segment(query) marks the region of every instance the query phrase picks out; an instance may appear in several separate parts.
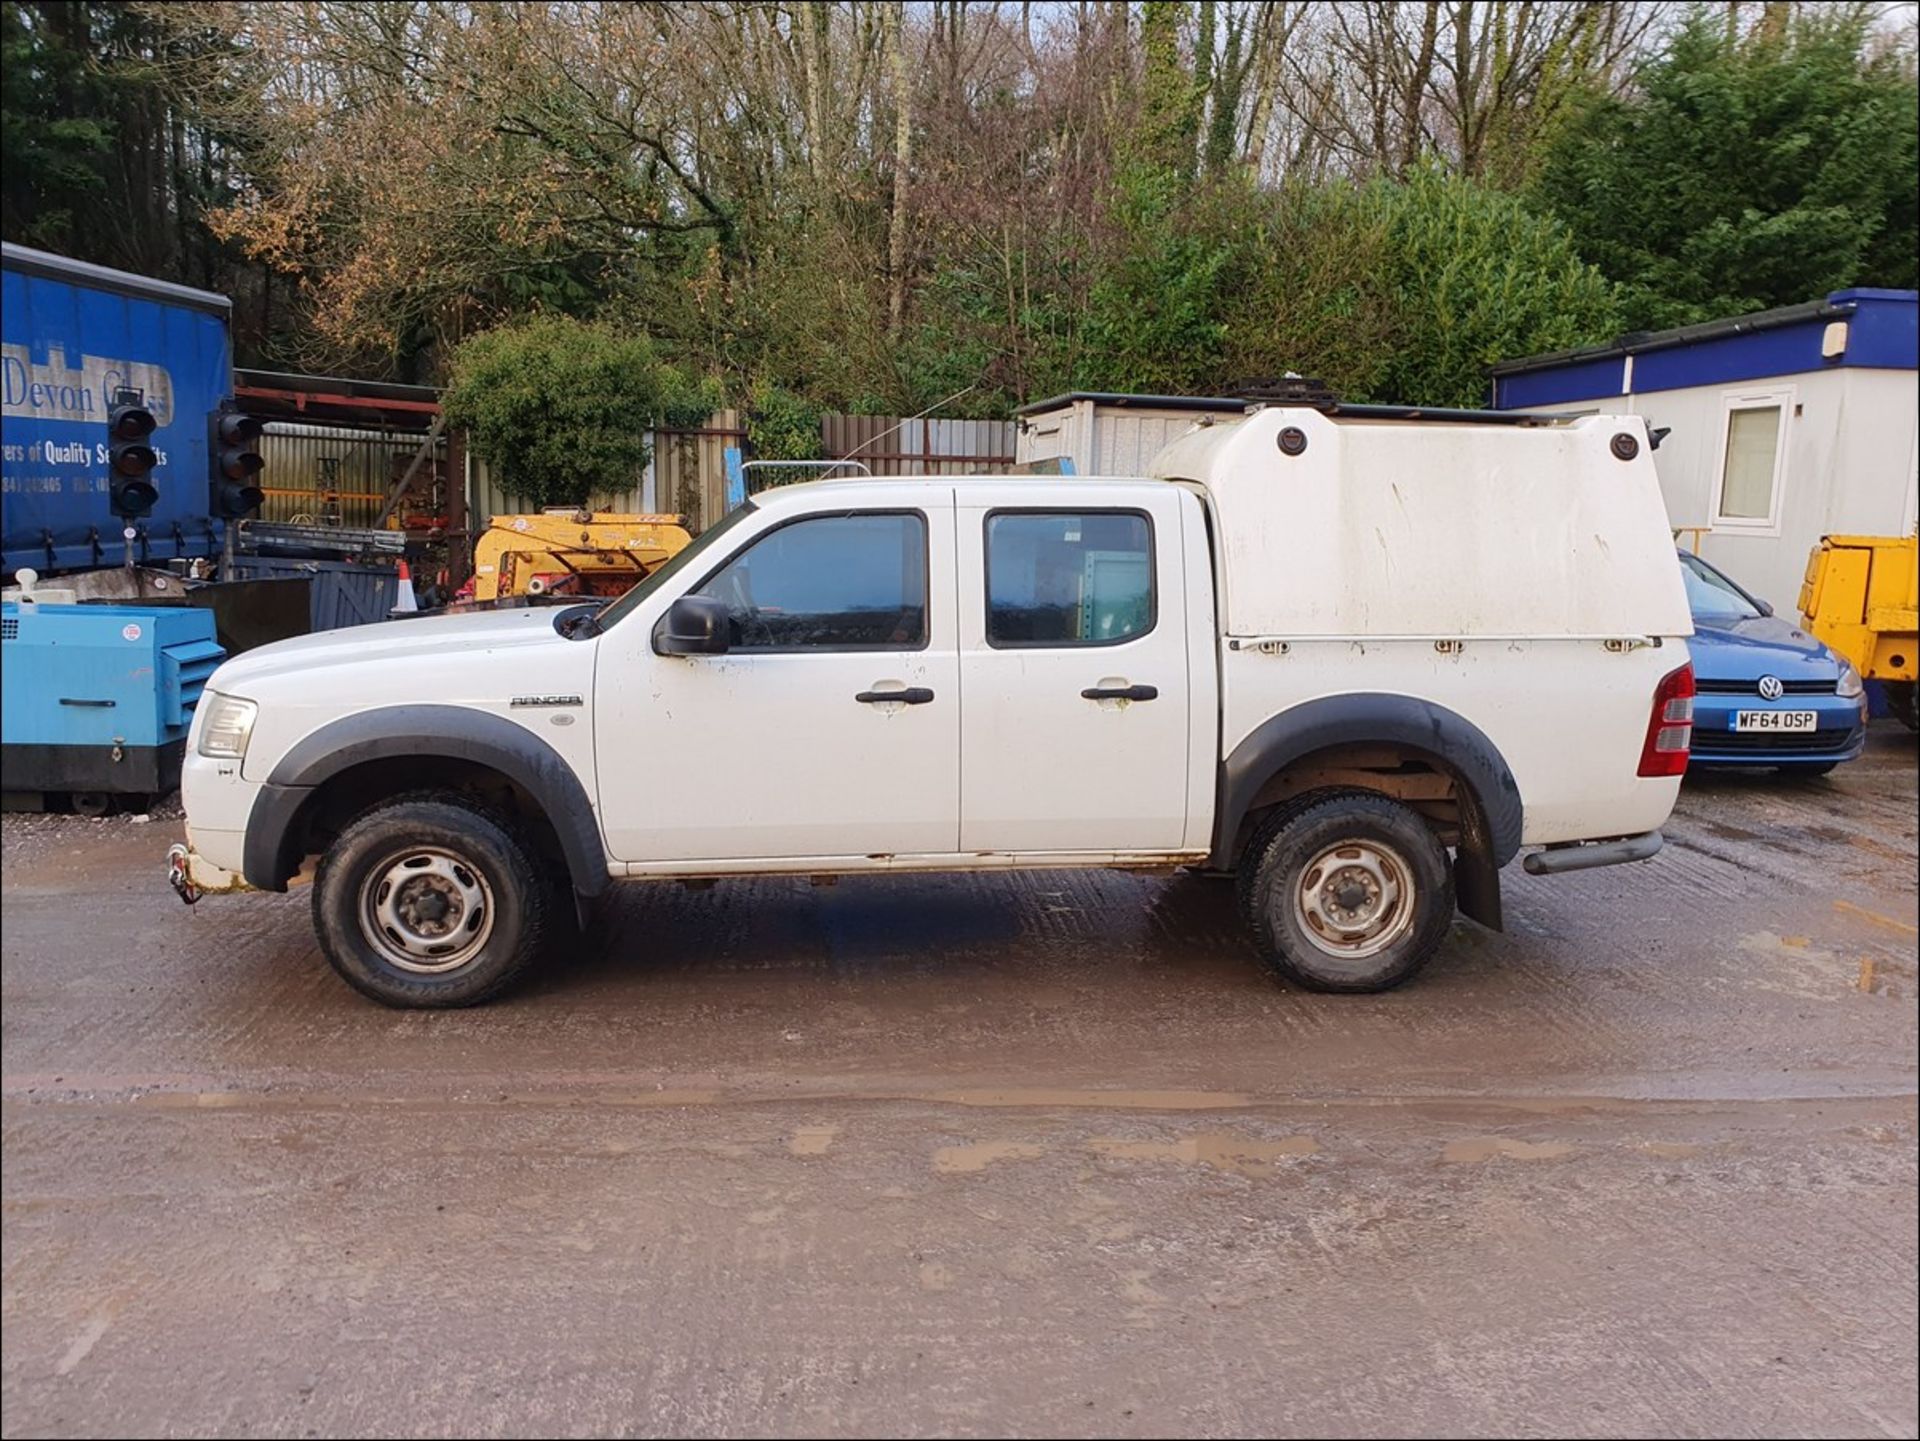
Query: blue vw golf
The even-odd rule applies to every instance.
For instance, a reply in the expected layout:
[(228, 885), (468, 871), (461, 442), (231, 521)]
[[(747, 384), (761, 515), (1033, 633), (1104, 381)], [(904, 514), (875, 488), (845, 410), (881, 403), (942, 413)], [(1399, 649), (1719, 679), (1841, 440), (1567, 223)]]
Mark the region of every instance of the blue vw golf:
[(1689, 643), (1697, 684), (1691, 765), (1775, 766), (1803, 775), (1820, 775), (1859, 755), (1865, 743), (1867, 713), (1863, 681), (1850, 663), (1792, 623), (1775, 617), (1769, 604), (1754, 597), (1700, 557), (1683, 551), (1679, 557), (1696, 632)]

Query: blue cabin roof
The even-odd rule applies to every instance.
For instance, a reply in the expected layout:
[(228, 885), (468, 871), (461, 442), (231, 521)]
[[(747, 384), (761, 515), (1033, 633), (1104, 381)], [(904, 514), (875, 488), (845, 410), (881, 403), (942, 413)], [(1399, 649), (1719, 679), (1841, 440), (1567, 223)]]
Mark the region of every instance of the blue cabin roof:
[[(1607, 344), (1500, 362), (1491, 368), (1494, 408), (1530, 409), (1623, 394), (1638, 394), (1799, 374), (1842, 366), (1920, 370), (1920, 291), (1856, 288), (1831, 293), (1822, 300), (1664, 331), (1627, 334)], [(1849, 325), (1844, 351), (1830, 359), (1822, 355), (1826, 327), (1839, 320)]]

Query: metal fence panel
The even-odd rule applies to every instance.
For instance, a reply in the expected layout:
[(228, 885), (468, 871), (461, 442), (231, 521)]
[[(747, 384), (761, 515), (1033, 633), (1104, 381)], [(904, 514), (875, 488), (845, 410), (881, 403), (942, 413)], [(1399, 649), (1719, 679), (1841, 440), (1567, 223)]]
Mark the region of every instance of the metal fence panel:
[[(1013, 464), (1016, 438), (1013, 421), (991, 420), (909, 419), (892, 416), (829, 414), (822, 417), (822, 452), (825, 459), (860, 459), (876, 475), (926, 476), (989, 473)], [(696, 534), (722, 517), (726, 511), (724, 457), (726, 447), (746, 444), (741, 412), (731, 409), (715, 412), (704, 428), (655, 430), (650, 464), (629, 490), (596, 499), (597, 508), (628, 513), (679, 513)], [(469, 459), (469, 527), (476, 536), (495, 514), (521, 513), (533, 508), (477, 457)]]
[(720, 520), (726, 512), (724, 453), (727, 447), (744, 445), (745, 433), (739, 411), (730, 409), (714, 412), (706, 427), (695, 430), (656, 430), (652, 464), (655, 499), (661, 511), (685, 515), (689, 529), (697, 532)]
[[(689, 430), (656, 430), (653, 435), (652, 457), (645, 471), (627, 490), (595, 497), (595, 509), (626, 514), (664, 513), (685, 515), (690, 530), (697, 532), (724, 515), (724, 448), (742, 443), (744, 436), (737, 410), (715, 411), (707, 427)], [(469, 527), (476, 537), (496, 514), (528, 513), (539, 507), (512, 491), (507, 477), (499, 476), (478, 456), (469, 458)]]
[[(266, 424), (259, 447), (264, 463), (260, 478), (266, 496), (259, 518), (270, 521), (367, 527), (382, 510), (393, 483), (417, 451), (426, 433), (329, 426), (276, 421)], [(429, 463), (444, 471), (447, 441), (441, 436)]]
[(860, 459), (877, 475), (922, 476), (976, 474), (1001, 469), (1014, 463), (1016, 433), (1012, 421), (830, 415), (823, 417), (823, 451), (828, 459)]

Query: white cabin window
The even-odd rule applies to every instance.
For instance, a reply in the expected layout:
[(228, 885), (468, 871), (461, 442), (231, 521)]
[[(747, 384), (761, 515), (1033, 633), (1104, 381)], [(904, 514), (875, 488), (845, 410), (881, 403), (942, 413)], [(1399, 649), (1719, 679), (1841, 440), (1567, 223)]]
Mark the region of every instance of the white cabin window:
[(1778, 534), (1781, 509), (1781, 471), (1785, 448), (1786, 423), (1792, 400), (1791, 390), (1733, 393), (1726, 397), (1719, 470), (1716, 480), (1714, 512), (1716, 529), (1737, 529)]

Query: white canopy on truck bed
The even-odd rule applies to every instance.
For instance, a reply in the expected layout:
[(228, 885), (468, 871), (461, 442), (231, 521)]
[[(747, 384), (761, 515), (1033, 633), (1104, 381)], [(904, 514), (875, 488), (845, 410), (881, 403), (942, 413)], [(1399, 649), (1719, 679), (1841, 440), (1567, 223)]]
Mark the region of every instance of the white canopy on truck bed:
[(1225, 633), (1232, 638), (1689, 636), (1692, 627), (1644, 420), (1637, 416), (1590, 416), (1525, 424), (1385, 419), (1273, 405), (1233, 421), (1199, 426), (1158, 453), (1152, 474), (1202, 487), (1216, 513)]

